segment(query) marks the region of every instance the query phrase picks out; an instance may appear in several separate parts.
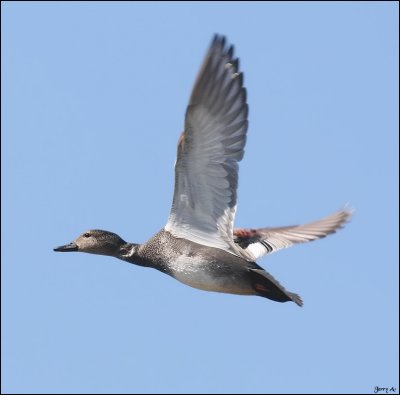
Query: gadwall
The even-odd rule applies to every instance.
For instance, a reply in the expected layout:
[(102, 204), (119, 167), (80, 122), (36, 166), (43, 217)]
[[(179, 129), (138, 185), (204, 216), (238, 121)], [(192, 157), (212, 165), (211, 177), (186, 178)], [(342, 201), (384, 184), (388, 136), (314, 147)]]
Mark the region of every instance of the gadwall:
[(255, 262), (259, 258), (295, 244), (320, 239), (342, 227), (351, 215), (351, 210), (346, 208), (322, 219), (305, 225), (254, 229), (234, 229), (233, 224), (237, 206), (238, 162), (243, 158), (248, 124), (248, 106), (246, 102), (246, 91), (243, 85), (243, 75), (239, 70), (239, 60), (233, 56), (233, 46), (226, 46), (224, 37), (216, 35), (211, 44), (194, 86), (186, 112), (184, 130), (179, 138), (175, 168), (175, 187), (172, 206), (168, 221), (165, 227), (144, 244), (128, 243), (116, 234), (102, 230), (88, 230), (71, 243), (54, 249), (60, 252), (76, 251), (111, 256), (138, 265), (154, 268), (169, 275), (187, 285), (203, 290), (244, 295), (257, 295), (279, 302), (293, 301), (301, 307), (303, 303), (299, 295), (287, 291), (278, 281)]

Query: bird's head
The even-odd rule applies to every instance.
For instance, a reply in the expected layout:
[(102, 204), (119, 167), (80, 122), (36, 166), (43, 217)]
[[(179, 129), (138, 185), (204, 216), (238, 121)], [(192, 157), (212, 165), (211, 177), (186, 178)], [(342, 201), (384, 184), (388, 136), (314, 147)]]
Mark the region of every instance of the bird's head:
[(127, 244), (123, 239), (116, 234), (108, 231), (100, 230), (90, 230), (80, 235), (76, 240), (68, 244), (54, 248), (54, 251), (61, 252), (73, 252), (73, 251), (90, 253), (95, 254), (112, 256), (116, 256), (121, 252), (121, 247)]

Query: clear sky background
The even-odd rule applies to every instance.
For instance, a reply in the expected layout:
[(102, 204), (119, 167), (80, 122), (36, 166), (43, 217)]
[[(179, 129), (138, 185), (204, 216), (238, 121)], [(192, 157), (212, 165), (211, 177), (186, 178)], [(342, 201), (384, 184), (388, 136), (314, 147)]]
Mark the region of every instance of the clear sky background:
[[(375, 386), (398, 389), (398, 196), (398, 4), (394, 2), (273, 3), (247, 2), (168, 3), (92, 2), (2, 2), (2, 393), (183, 393), (187, 392), (278, 393), (373, 393)], [(263, 298), (209, 293), (188, 287), (161, 273), (103, 256), (54, 253), (53, 247), (70, 242), (87, 229), (98, 228), (115, 232), (129, 242), (144, 242), (165, 225), (172, 200), (176, 146), (192, 84), (214, 32), (227, 35), (240, 59), (248, 94), (250, 124), (245, 155), (240, 167), (239, 202), (236, 225), (248, 227), (290, 225), (314, 220), (338, 210), (347, 202), (357, 210), (351, 222), (340, 232), (321, 241), (284, 250), (259, 262), (289, 290), (300, 293), (306, 303), (302, 309), (292, 303), (278, 304)]]

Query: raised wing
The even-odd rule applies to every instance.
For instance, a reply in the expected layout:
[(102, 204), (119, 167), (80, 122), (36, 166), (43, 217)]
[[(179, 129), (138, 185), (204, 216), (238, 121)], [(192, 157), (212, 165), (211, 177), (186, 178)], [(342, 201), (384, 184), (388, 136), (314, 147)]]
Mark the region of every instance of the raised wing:
[(165, 229), (175, 236), (213, 247), (219, 248), (235, 253), (236, 249), (233, 240), (233, 224), (236, 208), (238, 176), (238, 162), (242, 159), (246, 140), (248, 107), (246, 103), (246, 92), (243, 86), (243, 75), (239, 71), (239, 61), (233, 57), (233, 46), (225, 47), (225, 37), (215, 36), (196, 80), (186, 113), (184, 130), (178, 142), (177, 159), (175, 166), (175, 187), (172, 208)]
[(295, 244), (307, 242), (319, 239), (336, 232), (340, 228), (348, 221), (352, 214), (352, 210), (344, 209), (322, 219), (305, 225), (291, 226), (275, 228), (245, 229), (234, 229), (234, 240), (244, 251), (249, 258), (255, 260), (263, 256), (291, 246)]

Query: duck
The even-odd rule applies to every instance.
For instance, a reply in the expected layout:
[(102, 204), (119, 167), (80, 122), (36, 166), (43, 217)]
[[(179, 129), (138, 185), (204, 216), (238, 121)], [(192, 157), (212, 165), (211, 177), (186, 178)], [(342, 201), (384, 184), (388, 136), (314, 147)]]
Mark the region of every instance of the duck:
[(233, 228), (237, 206), (238, 166), (243, 157), (248, 127), (248, 108), (246, 90), (238, 58), (234, 56), (234, 46), (228, 44), (226, 37), (216, 34), (212, 40), (195, 82), (185, 114), (184, 129), (178, 140), (175, 168), (175, 182), (172, 206), (166, 225), (144, 244), (129, 243), (116, 234), (108, 231), (96, 229), (86, 231), (71, 243), (54, 248), (56, 252), (80, 252), (110, 256), (137, 265), (156, 269), (187, 285), (201, 290), (240, 295), (251, 295), (260, 296), (276, 302), (293, 302), (299, 306), (303, 306), (302, 298), (296, 293), (288, 291), (269, 273), (255, 262), (262, 257), (297, 244), (313, 241), (334, 233), (348, 221), (354, 211), (346, 207), (319, 220), (303, 225), (257, 228)]

